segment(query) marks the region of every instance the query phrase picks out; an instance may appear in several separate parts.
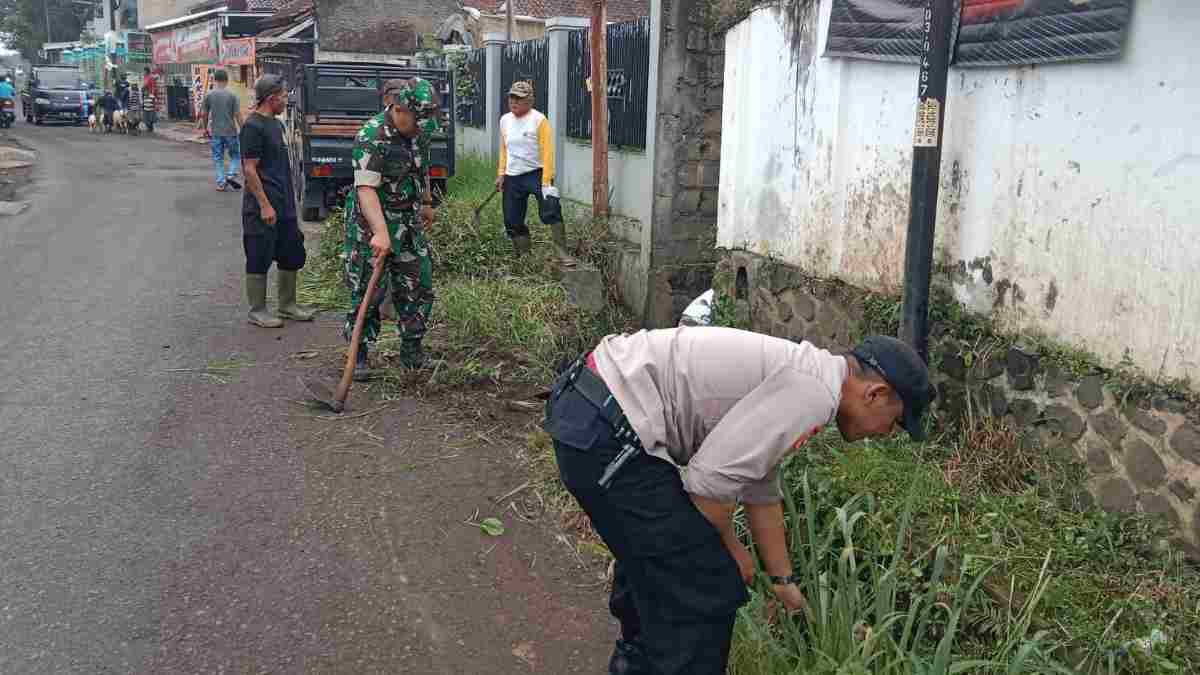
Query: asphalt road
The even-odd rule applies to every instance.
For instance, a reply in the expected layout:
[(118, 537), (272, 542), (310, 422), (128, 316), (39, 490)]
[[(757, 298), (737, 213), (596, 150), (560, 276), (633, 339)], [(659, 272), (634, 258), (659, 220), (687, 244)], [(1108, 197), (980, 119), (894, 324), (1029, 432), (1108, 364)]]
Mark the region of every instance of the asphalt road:
[[(614, 633), (603, 606), (603, 581), (576, 564), (577, 553), (540, 527), (512, 519), (506, 536), (492, 541), (464, 521), (505, 507), (490, 501), (528, 478), (497, 441), (507, 431), (518, 446), (529, 419), (496, 420), (478, 410), (467, 435), (455, 411), (416, 401), (392, 402), (377, 416), (334, 423), (297, 412), (297, 374), (318, 371), (331, 379), (340, 350), (336, 315), (268, 332), (244, 321), (239, 195), (214, 192), (206, 147), (151, 137), (94, 136), (81, 128), (36, 127), (20, 122), (8, 133), (41, 155), (28, 210), (0, 223), (0, 674), (75, 673), (415, 673), (602, 672)], [(374, 404), (360, 391), (350, 398), (360, 411)], [(206, 366), (241, 364), (212, 377)], [(315, 348), (322, 359), (296, 360)]]
[(186, 349), (206, 342), (215, 325), (230, 326), (240, 307), (213, 304), (205, 296), (237, 275), (240, 246), (236, 196), (214, 193), (203, 150), (153, 138), (96, 137), (82, 128), (36, 127), (19, 122), (11, 134), (40, 153), (38, 177), (26, 213), (0, 221), (0, 452), (0, 673), (129, 672), (137, 670), (159, 648), (159, 576), (164, 564), (213, 525), (191, 505), (191, 486), (206, 470), (201, 438), (175, 438), (168, 444), (163, 432), (178, 404), (178, 383), (165, 370), (193, 365), (207, 355)]

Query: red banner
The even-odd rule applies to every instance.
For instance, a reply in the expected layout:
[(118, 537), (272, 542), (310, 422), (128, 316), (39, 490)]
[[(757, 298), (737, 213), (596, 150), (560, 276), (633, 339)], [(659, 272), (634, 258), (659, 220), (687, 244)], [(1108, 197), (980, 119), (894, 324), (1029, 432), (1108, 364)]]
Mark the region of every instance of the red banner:
[(155, 64), (186, 63), (215, 63), (219, 57), (217, 41), (217, 25), (215, 20), (192, 25), (153, 33), (154, 42), (153, 59)]

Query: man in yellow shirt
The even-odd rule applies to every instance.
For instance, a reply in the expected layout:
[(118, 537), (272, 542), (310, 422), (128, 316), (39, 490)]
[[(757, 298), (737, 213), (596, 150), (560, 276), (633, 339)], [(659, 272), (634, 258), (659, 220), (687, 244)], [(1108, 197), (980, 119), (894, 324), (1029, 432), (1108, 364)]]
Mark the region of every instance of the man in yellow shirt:
[(549, 121), (543, 113), (533, 109), (534, 90), (530, 82), (517, 81), (510, 88), (508, 100), (510, 112), (500, 119), (500, 153), (496, 189), (503, 192), (503, 208), (506, 232), (512, 240), (516, 254), (520, 256), (531, 251), (530, 232), (525, 222), (528, 196), (536, 197), (542, 222), (551, 226), (555, 243), (565, 248), (565, 233), (554, 184), (554, 154), (553, 135)]

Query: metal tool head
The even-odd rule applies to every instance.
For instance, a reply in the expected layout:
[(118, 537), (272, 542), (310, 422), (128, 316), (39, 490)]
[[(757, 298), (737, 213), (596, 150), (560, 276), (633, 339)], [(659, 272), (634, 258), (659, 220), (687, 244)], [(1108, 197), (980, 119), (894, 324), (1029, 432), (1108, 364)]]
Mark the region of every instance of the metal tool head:
[(344, 411), (344, 403), (337, 400), (332, 389), (319, 381), (300, 378), (300, 382), (309, 394), (310, 397), (309, 402), (313, 406), (339, 414)]

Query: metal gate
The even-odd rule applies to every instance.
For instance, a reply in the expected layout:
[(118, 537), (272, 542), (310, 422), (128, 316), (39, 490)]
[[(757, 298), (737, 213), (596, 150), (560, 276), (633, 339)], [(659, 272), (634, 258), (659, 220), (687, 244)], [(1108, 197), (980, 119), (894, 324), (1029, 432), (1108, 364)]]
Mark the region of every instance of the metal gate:
[[(609, 145), (645, 149), (646, 141), (649, 70), (649, 23), (646, 18), (637, 21), (614, 24), (607, 26)], [(567, 135), (572, 138), (591, 139), (591, 93), (587, 85), (590, 74), (590, 45), (587, 31), (571, 31), (568, 41), (568, 78)]]
[(543, 38), (509, 44), (504, 47), (501, 62), (501, 101), (500, 110), (508, 111), (507, 97), (510, 88), (515, 81), (527, 81), (532, 83), (534, 90), (534, 108), (545, 114), (547, 110), (548, 94), (548, 38)]
[(170, 85), (166, 87), (167, 101), (167, 113), (169, 118), (175, 120), (182, 120), (189, 121), (194, 119), (190, 91), (190, 87), (179, 85)]

